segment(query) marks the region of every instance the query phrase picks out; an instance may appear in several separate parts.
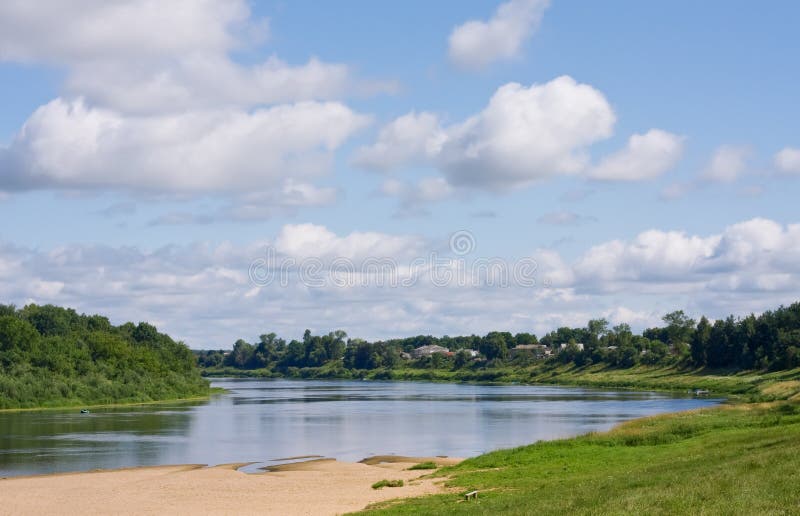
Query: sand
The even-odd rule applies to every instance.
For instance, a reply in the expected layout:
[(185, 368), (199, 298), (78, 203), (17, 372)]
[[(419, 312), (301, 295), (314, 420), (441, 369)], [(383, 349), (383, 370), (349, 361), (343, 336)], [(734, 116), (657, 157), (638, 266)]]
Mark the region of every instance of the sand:
[[(432, 471), (407, 471), (413, 464), (430, 460), (442, 465), (454, 463), (459, 459), (383, 456), (358, 463), (350, 463), (329, 459), (320, 459), (271, 467), (269, 473), (249, 474), (236, 471), (243, 464), (235, 464), (206, 467), (202, 465), (179, 465), (9, 478), (0, 480), (0, 512), (7, 514), (267, 514), (294, 515), (331, 515), (360, 510), (374, 502), (444, 492), (443, 479), (422, 478)], [(370, 485), (383, 479), (404, 479), (404, 487), (375, 489)]]

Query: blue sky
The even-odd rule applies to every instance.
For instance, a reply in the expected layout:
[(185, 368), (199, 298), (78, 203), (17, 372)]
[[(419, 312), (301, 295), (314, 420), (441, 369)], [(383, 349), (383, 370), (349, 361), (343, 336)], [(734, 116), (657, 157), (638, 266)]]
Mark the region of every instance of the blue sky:
[[(800, 190), (800, 146), (796, 23), (800, 8), (795, 2), (773, 2), (768, 9), (753, 2), (577, 2), (533, 0), (442, 2), (197, 2), (156, 10), (145, 0), (116, 5), (88, 1), (40, 3), (26, 11), (12, 3), (0, 8), (0, 191), (1, 282), (7, 303), (52, 302), (110, 314), (114, 320), (151, 319), (196, 347), (223, 346), (270, 329), (295, 337), (307, 326), (321, 332), (340, 327), (355, 335), (378, 337), (419, 333), (454, 334), (506, 329), (538, 332), (600, 316), (644, 328), (673, 307), (717, 317), (762, 310), (795, 300), (796, 199)], [(472, 257), (535, 258), (550, 289), (492, 288), (486, 285), (389, 291), (379, 288), (312, 290), (303, 285), (254, 288), (246, 267), (269, 244), (281, 255), (342, 253), (355, 261), (371, 254), (402, 261), (446, 246), (450, 233), (468, 229), (477, 243)], [(402, 142), (390, 130), (404, 115), (408, 124)]]

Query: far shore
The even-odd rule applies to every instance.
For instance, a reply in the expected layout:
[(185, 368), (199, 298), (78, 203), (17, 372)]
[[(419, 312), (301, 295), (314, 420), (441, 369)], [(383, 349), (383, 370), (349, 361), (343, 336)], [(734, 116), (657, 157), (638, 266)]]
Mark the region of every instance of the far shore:
[(227, 391), (221, 388), (212, 388), (207, 395), (183, 398), (166, 399), (162, 400), (137, 401), (101, 404), (90, 404), (84, 405), (80, 404), (57, 406), (28, 407), (22, 408), (12, 408), (0, 409), (0, 413), (37, 412), (42, 411), (87, 410), (118, 408), (159, 405), (181, 403), (188, 403), (207, 400), (216, 395), (223, 394)]
[[(431, 470), (408, 470), (415, 464), (431, 461), (440, 466), (457, 464), (463, 459), (442, 457), (408, 457), (387, 455), (369, 458), (357, 463), (321, 458), (277, 465), (262, 473), (243, 473), (238, 469), (248, 464), (226, 464), (210, 467), (194, 464), (144, 467), (15, 477), (0, 479), (0, 504), (6, 512), (14, 514), (230, 514), (331, 515), (360, 510), (375, 502), (446, 492), (445, 478), (430, 478)], [(403, 480), (404, 486), (373, 489), (371, 485), (382, 480)]]

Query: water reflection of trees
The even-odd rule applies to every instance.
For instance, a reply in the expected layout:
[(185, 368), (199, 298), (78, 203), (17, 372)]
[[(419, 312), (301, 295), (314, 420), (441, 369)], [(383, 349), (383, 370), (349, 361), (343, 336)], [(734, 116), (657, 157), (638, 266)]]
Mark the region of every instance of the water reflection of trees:
[(0, 474), (10, 475), (123, 467), (160, 464), (161, 452), (167, 445), (171, 447), (180, 446), (192, 423), (194, 407), (204, 402), (196, 402), (155, 409), (151, 407), (104, 409), (88, 414), (80, 414), (78, 410), (67, 412), (57, 411), (8, 413), (0, 415)]

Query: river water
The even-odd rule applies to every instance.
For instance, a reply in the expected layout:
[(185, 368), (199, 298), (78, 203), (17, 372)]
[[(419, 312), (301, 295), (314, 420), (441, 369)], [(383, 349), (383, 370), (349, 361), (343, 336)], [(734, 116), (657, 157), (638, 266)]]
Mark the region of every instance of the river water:
[(225, 379), (212, 382), (230, 391), (206, 401), (96, 410), (84, 415), (77, 410), (0, 413), (0, 476), (4, 476), (163, 464), (256, 462), (249, 470), (289, 457), (315, 455), (355, 461), (376, 454), (473, 456), (487, 451), (608, 429), (619, 422), (643, 416), (708, 406), (720, 400), (698, 399), (651, 392), (611, 391), (578, 388), (513, 385), (497, 386), (402, 382)]

